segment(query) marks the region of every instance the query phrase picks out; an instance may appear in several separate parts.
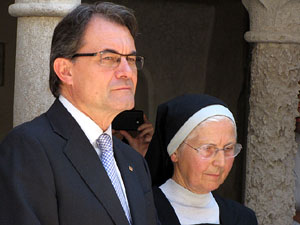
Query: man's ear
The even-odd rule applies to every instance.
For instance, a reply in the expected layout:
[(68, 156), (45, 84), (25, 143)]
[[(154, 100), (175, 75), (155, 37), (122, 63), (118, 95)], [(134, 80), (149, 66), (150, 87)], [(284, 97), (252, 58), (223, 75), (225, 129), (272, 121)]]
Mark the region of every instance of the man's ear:
[(170, 158), (172, 162), (177, 162), (178, 160), (178, 149), (172, 154), (171, 154)]
[(72, 80), (72, 75), (70, 71), (71, 71), (72, 63), (69, 59), (63, 58), (56, 58), (53, 65), (54, 70), (56, 74), (59, 78), (63, 84), (71, 85), (73, 81)]

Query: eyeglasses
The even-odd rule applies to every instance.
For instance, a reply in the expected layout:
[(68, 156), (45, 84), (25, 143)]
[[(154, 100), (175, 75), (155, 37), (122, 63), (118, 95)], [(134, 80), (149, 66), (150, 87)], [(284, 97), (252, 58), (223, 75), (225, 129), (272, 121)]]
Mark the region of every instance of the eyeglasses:
[(109, 50), (105, 50), (103, 51), (92, 53), (80, 53), (74, 54), (71, 58), (86, 56), (95, 56), (100, 55), (100, 65), (104, 67), (113, 69), (119, 66), (121, 59), (122, 56), (125, 57), (128, 64), (133, 70), (140, 70), (143, 68), (144, 62), (144, 57), (140, 56), (136, 56), (135, 54), (123, 54)]
[(210, 144), (206, 144), (201, 146), (197, 148), (194, 147), (184, 141), (183, 143), (187, 145), (198, 152), (198, 153), (202, 159), (209, 159), (215, 156), (219, 151), (223, 150), (225, 158), (233, 158), (239, 154), (242, 148), (242, 145), (238, 143), (228, 145), (221, 149), (218, 148), (214, 145)]

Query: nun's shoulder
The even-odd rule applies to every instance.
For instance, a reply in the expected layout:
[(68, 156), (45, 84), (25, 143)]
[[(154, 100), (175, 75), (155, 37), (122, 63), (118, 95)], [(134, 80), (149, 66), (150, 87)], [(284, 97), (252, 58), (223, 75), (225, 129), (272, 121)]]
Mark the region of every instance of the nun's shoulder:
[(258, 224), (256, 216), (254, 211), (251, 209), (235, 201), (228, 199), (226, 199), (214, 193), (213, 194), (213, 195), (215, 199), (218, 204), (220, 210), (220, 214), (221, 224), (228, 225), (256, 225)]
[(155, 204), (158, 216), (159, 219), (162, 225), (180, 225), (179, 221), (175, 212), (169, 201), (161, 190), (161, 189), (155, 186), (152, 188), (153, 192), (154, 202)]

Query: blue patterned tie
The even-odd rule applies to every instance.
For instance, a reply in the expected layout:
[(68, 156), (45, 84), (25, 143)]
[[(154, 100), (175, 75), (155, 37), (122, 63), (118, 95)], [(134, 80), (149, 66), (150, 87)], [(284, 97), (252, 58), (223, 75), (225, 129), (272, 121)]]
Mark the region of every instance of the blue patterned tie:
[(96, 141), (97, 145), (101, 151), (101, 153), (100, 158), (105, 169), (117, 194), (127, 218), (130, 224), (131, 224), (131, 218), (129, 208), (127, 204), (126, 203), (125, 197), (122, 189), (121, 186), (120, 180), (118, 178), (115, 166), (114, 165), (114, 157), (113, 152), (112, 143), (111, 139), (109, 135), (105, 133), (103, 133)]

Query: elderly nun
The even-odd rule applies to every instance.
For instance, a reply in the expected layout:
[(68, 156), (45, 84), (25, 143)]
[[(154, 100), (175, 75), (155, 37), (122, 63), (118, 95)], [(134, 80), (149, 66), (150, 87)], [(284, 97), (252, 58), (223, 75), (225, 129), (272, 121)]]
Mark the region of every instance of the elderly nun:
[(257, 225), (257, 220), (255, 214), (252, 210), (235, 201), (229, 200), (212, 193), (215, 190), (222, 184), (228, 175), (231, 169), (235, 158), (243, 148), (237, 141), (237, 134), (235, 121), (233, 115), (227, 107), (224, 102), (212, 96), (196, 94), (188, 94), (174, 98), (167, 102), (162, 104), (158, 107), (155, 131), (146, 156), (149, 166), (152, 178), (154, 184), (160, 187), (153, 187), (154, 198), (161, 225), (210, 224), (237, 225)]

